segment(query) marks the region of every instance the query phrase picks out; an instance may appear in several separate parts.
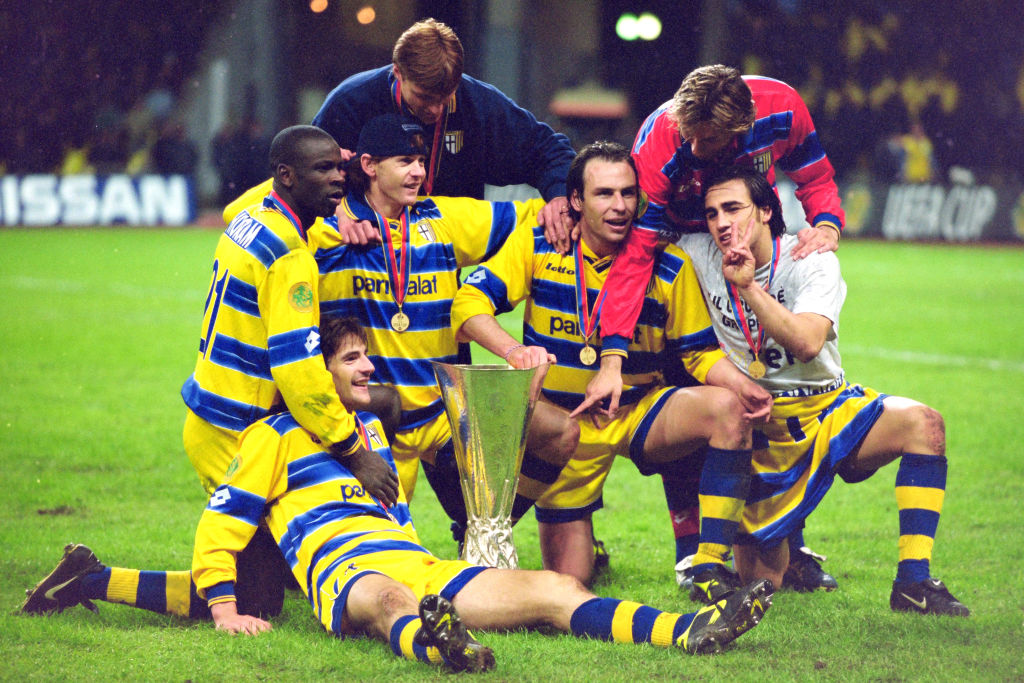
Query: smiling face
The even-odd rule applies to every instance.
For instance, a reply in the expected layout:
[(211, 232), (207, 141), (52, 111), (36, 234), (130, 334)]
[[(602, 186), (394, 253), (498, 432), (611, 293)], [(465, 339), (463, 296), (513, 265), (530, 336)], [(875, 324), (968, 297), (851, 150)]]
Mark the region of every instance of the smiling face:
[(328, 370), (333, 376), (335, 387), (343, 405), (350, 410), (368, 409), (370, 402), (368, 384), (374, 370), (374, 366), (366, 354), (366, 345), (354, 335), (348, 335), (343, 338), (336, 351), (326, 364)]
[(405, 207), (413, 205), (418, 197), (421, 186), (426, 176), (426, 157), (422, 155), (409, 155), (380, 158), (376, 159), (364, 154), (362, 160), (364, 173), (371, 179), (368, 197), (375, 209), (390, 218), (396, 218)]
[(599, 256), (606, 256), (614, 253), (620, 243), (627, 237), (636, 213), (639, 193), (636, 176), (631, 166), (626, 162), (594, 158), (587, 162), (583, 172), (583, 196), (575, 192), (571, 199), (573, 208), (581, 214), (580, 224), (583, 241)]

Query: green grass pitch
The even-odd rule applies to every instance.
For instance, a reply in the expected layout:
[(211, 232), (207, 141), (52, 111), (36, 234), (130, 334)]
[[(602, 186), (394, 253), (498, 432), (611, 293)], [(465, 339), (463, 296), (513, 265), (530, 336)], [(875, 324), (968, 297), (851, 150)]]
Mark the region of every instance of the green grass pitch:
[[(206, 500), (180, 444), (183, 407), (177, 390), (192, 369), (217, 230), (121, 229), (0, 230), (0, 653), (0, 680), (421, 680), (445, 676), (437, 669), (396, 659), (382, 642), (332, 639), (321, 630), (301, 596), (291, 594), (273, 632), (254, 638), (228, 637), (210, 626), (105, 603), (95, 615), (80, 607), (46, 619), (15, 615), (25, 591), (53, 567), (65, 542), (86, 542), (107, 565), (183, 570), (190, 564), (195, 523)], [(974, 612), (970, 619), (928, 618), (890, 613), (887, 600), (896, 561), (897, 518), (892, 490), (895, 466), (854, 487), (838, 482), (808, 524), (806, 537), (841, 583), (837, 593), (809, 595), (780, 593), (763, 623), (721, 656), (698, 658), (652, 647), (615, 645), (538, 632), (482, 634), (499, 661), (491, 680), (636, 680), (689, 678), (711, 680), (1022, 680), (1024, 633), (1024, 541), (1019, 514), (1024, 488), (1024, 249), (859, 242), (851, 240), (839, 252), (849, 291), (840, 330), (844, 363), (850, 380), (929, 403), (946, 417), (950, 463), (948, 490), (932, 568)], [(595, 591), (685, 612), (693, 608), (673, 584), (673, 541), (658, 479), (640, 477), (623, 458), (610, 478), (595, 528), (612, 553), (611, 568), (596, 582)], [(422, 477), (412, 507), (425, 543), (443, 558), (455, 556), (443, 515)], [(539, 567), (535, 522), (529, 517), (515, 529), (523, 567)]]

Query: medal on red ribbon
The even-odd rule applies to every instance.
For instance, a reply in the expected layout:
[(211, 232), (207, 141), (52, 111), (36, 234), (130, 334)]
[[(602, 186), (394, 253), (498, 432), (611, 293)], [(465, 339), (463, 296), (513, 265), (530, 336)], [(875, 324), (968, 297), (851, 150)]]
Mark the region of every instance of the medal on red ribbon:
[[(756, 342), (751, 334), (744, 308), (743, 303), (735, 287), (727, 281), (726, 285), (730, 296), (736, 322), (743, 334), (752, 353), (753, 360), (749, 364), (747, 368), (748, 375), (755, 380), (763, 378), (766, 373), (766, 366), (759, 358), (759, 353), (763, 345), (766, 333), (764, 327), (759, 325)], [(772, 245), (772, 256), (768, 279), (763, 288), (768, 292), (776, 270), (780, 253), (780, 237), (774, 237)]]
[(374, 211), (383, 238), (382, 245), (385, 255), (385, 264), (393, 297), (398, 308), (398, 312), (393, 315), (390, 322), (393, 329), (397, 332), (402, 332), (409, 328), (410, 318), (403, 310), (409, 280), (408, 247), (409, 221), (409, 208), (405, 207), (400, 218), (400, 244), (397, 257), (392, 241), (392, 233), (389, 220), (379, 212)]
[(579, 360), (588, 367), (596, 362), (598, 355), (595, 349), (589, 345), (589, 340), (595, 331), (606, 294), (607, 279), (598, 294), (592, 309), (588, 306), (588, 302), (585, 271), (585, 261), (582, 253), (583, 247), (582, 242), (578, 241), (574, 250), (577, 318), (581, 335), (584, 341), (584, 346), (579, 353)]

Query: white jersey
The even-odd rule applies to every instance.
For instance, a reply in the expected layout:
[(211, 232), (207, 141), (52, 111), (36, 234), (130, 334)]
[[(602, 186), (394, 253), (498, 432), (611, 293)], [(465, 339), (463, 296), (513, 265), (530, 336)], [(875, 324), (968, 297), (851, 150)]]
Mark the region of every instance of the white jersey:
[[(777, 266), (768, 291), (773, 298), (794, 313), (816, 313), (832, 321), (831, 329), (820, 353), (809, 362), (801, 362), (767, 334), (758, 356), (766, 368), (765, 376), (757, 382), (774, 395), (811, 395), (836, 388), (842, 383), (842, 368), (838, 345), (838, 319), (846, 294), (846, 286), (841, 276), (838, 260), (834, 253), (813, 254), (799, 261), (792, 261), (791, 252), (797, 240), (796, 235), (782, 235)], [(722, 270), (722, 254), (709, 234), (684, 234), (677, 243), (691, 256), (720, 346), (739, 368), (749, 375), (748, 368), (754, 358), (748, 342), (739, 325)], [(756, 344), (760, 327), (754, 313), (744, 303), (744, 311), (752, 338)], [(765, 286), (769, 278), (770, 264), (766, 264), (755, 271), (755, 280)]]

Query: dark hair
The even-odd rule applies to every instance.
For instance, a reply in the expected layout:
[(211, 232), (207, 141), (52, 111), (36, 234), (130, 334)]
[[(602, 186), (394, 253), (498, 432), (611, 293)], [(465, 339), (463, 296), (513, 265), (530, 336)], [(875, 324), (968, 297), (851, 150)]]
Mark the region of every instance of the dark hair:
[(414, 24), (402, 34), (396, 42), (393, 51), (393, 62), (398, 68), (402, 76), (432, 95), (440, 97), (449, 96), (457, 87), (463, 74), (464, 49), (454, 31), (444, 23), (428, 18)]
[(309, 125), (299, 125), (286, 128), (277, 133), (271, 142), (269, 154), (269, 161), (271, 173), (276, 176), (277, 169), (280, 164), (292, 166), (297, 165), (305, 156), (304, 143), (308, 140), (325, 139), (336, 145), (337, 143), (331, 135), (322, 129)]
[(368, 343), (366, 332), (358, 319), (354, 317), (325, 317), (321, 319), (319, 327), (321, 351), (325, 362), (335, 355), (346, 339), (351, 337), (365, 345)]
[(346, 195), (360, 198), (369, 191), (370, 185), (370, 179), (362, 168), (361, 161), (359, 156), (353, 156), (345, 165), (345, 191)]
[(703, 197), (713, 187), (735, 180), (741, 180), (748, 189), (752, 203), (760, 209), (769, 208), (772, 212), (768, 223), (772, 237), (780, 236), (786, 232), (786, 227), (782, 214), (781, 202), (777, 194), (765, 177), (753, 167), (737, 166), (720, 167), (704, 178), (703, 185)]
[(578, 194), (581, 202), (584, 194), (584, 176), (586, 165), (593, 159), (599, 159), (614, 163), (621, 162), (628, 163), (634, 172), (634, 176), (638, 177), (635, 163), (628, 149), (619, 143), (604, 140), (591, 143), (582, 148), (571, 163), (566, 180), (566, 196), (569, 201), (569, 212), (574, 221), (579, 221), (581, 213), (572, 207), (572, 198), (574, 194)]

